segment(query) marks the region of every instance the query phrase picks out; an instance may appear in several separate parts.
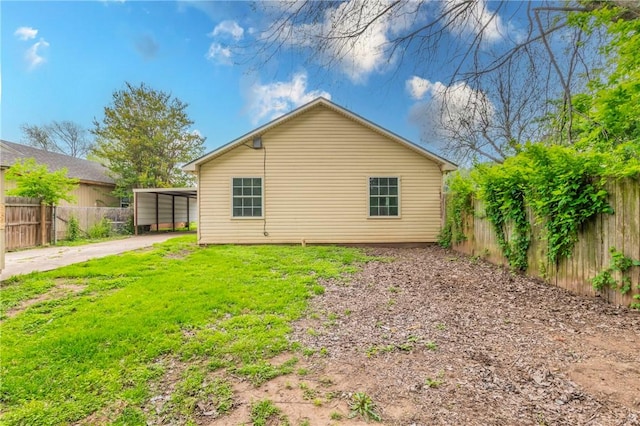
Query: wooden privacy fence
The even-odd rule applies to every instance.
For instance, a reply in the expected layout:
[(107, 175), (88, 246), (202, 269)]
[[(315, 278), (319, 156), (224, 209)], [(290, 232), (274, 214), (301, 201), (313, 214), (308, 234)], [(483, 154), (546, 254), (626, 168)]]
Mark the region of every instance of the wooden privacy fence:
[[(5, 197), (5, 217), (3, 222), (5, 229), (5, 250), (9, 251), (34, 247), (54, 242), (54, 229), (56, 236), (55, 240), (66, 240), (69, 220), (72, 216), (77, 217), (81, 231), (85, 233), (104, 218), (109, 220), (113, 232), (118, 233), (122, 232), (133, 215), (131, 208), (83, 207), (57, 207), (45, 206), (41, 204), (39, 199), (19, 197)], [(51, 220), (55, 215), (55, 223)], [(45, 224), (43, 229), (41, 223)]]
[(122, 233), (128, 222), (133, 217), (133, 210), (130, 208), (90, 207), (80, 207), (60, 206), (56, 208), (56, 235), (58, 240), (62, 240), (67, 238), (68, 224), (71, 217), (75, 217), (78, 221), (80, 229), (85, 235), (89, 229), (101, 221), (105, 218), (111, 223), (112, 232), (117, 233)]
[(38, 246), (48, 244), (51, 240), (52, 208), (41, 204), (39, 199), (19, 197), (5, 197), (5, 250), (13, 250)]
[[(616, 213), (598, 215), (587, 223), (580, 229), (577, 241), (573, 249), (571, 257), (560, 260), (559, 265), (549, 264), (547, 257), (547, 250), (543, 227), (535, 222), (529, 209), (529, 216), (532, 226), (532, 238), (528, 253), (528, 265), (527, 274), (544, 280), (549, 283), (566, 289), (576, 294), (592, 296), (600, 295), (612, 304), (627, 306), (634, 302), (633, 295), (640, 293), (637, 287), (640, 283), (640, 267), (634, 267), (624, 275), (631, 278), (632, 290), (625, 295), (616, 289), (594, 290), (591, 279), (610, 265), (611, 259), (610, 251), (612, 247), (635, 260), (640, 259), (640, 184), (635, 179), (624, 179), (607, 184), (606, 189), (609, 194), (609, 202)], [(493, 263), (507, 265), (508, 261), (502, 254), (492, 225), (486, 217), (482, 202), (474, 199), (474, 214), (465, 218), (464, 231), (467, 240), (453, 246), (456, 251), (485, 258)], [(617, 272), (613, 275), (619, 283), (621, 274)]]

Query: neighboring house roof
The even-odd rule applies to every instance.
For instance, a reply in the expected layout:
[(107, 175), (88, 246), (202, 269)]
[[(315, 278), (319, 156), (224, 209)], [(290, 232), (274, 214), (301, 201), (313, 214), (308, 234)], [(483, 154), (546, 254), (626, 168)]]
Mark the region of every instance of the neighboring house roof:
[(439, 164), (442, 171), (451, 171), (457, 169), (457, 165), (406, 139), (328, 100), (322, 97), (319, 97), (312, 101), (240, 137), (202, 156), (183, 166), (183, 170), (188, 171), (195, 171), (196, 167), (225, 153), (244, 143), (262, 135), (273, 128), (298, 116), (318, 106), (324, 106), (378, 133), (383, 135), (396, 142), (407, 147)]
[(111, 185), (115, 184), (114, 179), (108, 175), (108, 169), (99, 163), (62, 154), (10, 142), (4, 140), (0, 140), (0, 168), (9, 168), (18, 160), (29, 158), (34, 158), (37, 163), (47, 165), (49, 171), (55, 171), (66, 167), (68, 171), (68, 177), (78, 179), (82, 182), (87, 183), (107, 184)]

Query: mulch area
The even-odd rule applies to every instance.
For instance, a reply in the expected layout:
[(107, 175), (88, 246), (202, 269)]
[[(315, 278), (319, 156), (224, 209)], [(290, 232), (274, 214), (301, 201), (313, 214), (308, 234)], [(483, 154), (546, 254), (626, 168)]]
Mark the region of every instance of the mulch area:
[(526, 425), (640, 425), (640, 312), (612, 306), (597, 298), (580, 297), (533, 279), (512, 273), (505, 269), (434, 246), (419, 248), (371, 248), (368, 253), (384, 259), (367, 263), (358, 274), (324, 282), (326, 293), (312, 299), (310, 315), (295, 324), (292, 340), (317, 351), (309, 363), (317, 377), (333, 377), (337, 388), (346, 392), (365, 391), (376, 403), (385, 424), (410, 425), (450, 424), (455, 425)]

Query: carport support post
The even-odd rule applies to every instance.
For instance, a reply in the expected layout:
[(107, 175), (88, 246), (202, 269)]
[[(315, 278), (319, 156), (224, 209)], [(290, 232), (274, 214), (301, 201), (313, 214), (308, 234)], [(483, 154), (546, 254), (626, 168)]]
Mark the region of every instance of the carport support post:
[(172, 230), (174, 233), (176, 229), (175, 222), (175, 195), (172, 195)]
[(159, 195), (156, 191), (155, 196), (155, 209), (156, 227), (156, 232), (159, 232)]
[(190, 231), (190, 209), (189, 211), (190, 205), (190, 197), (188, 196), (187, 195), (186, 200), (187, 222), (187, 230)]
[(133, 192), (134, 204), (134, 235), (138, 236), (138, 204), (137, 195), (135, 191)]

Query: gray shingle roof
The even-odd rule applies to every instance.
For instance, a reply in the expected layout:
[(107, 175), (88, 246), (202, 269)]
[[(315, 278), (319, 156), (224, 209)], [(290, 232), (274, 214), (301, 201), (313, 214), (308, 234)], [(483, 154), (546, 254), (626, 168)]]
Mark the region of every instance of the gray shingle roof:
[(0, 140), (0, 167), (4, 168), (8, 168), (19, 159), (34, 158), (37, 163), (46, 164), (49, 171), (55, 171), (65, 167), (68, 169), (68, 177), (76, 178), (83, 182), (90, 182), (110, 184), (115, 184), (115, 180), (108, 175), (108, 169), (96, 162), (73, 157), (63, 154), (48, 151), (28, 146)]

